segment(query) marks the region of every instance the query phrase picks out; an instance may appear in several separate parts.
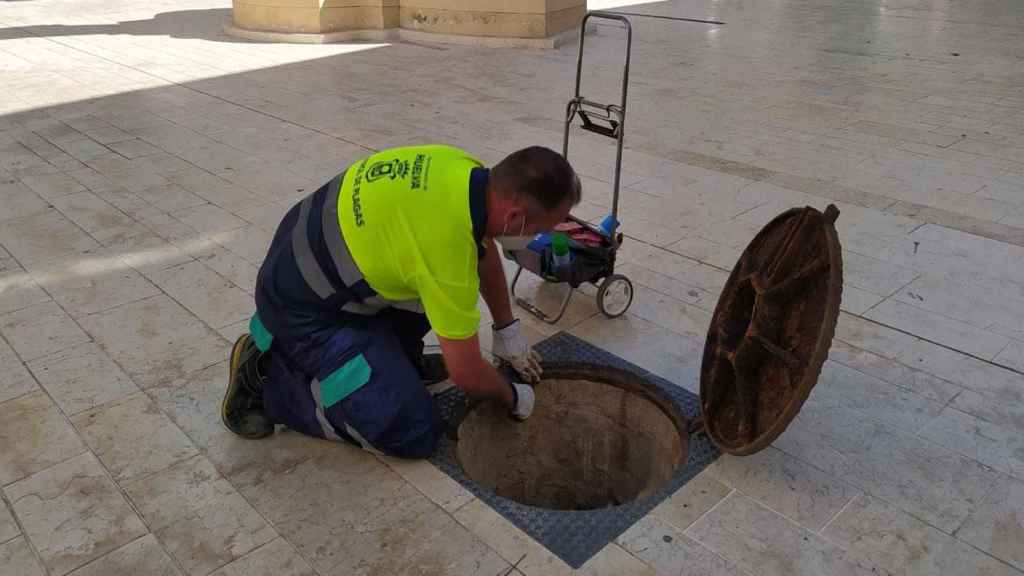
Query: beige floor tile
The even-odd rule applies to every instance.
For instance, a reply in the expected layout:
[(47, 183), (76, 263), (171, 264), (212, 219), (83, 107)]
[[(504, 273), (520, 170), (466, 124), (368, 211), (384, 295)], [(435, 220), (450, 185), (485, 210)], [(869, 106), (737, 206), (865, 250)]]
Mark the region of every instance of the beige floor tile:
[(0, 331), (12, 344), (14, 349), (23, 360), (28, 361), (89, 341), (89, 337), (81, 329), (56, 303), (50, 302), (31, 306), (0, 317)]
[(210, 576), (316, 576), (316, 572), (301, 558), (285, 540), (278, 538), (220, 569), (215, 572)]
[(900, 362), (942, 377), (970, 391), (976, 392), (991, 400), (1005, 404), (1008, 409), (1024, 401), (1024, 375), (930, 342), (920, 340), (915, 342), (898, 358)]
[(106, 144), (108, 148), (125, 157), (131, 159), (156, 154), (161, 152), (161, 150), (142, 140), (136, 139), (126, 139)]
[(92, 454), (82, 454), (8, 486), (4, 490), (24, 528), (27, 536), (37, 550), (51, 574), (63, 575), (145, 534), (146, 529)]
[(262, 199), (244, 188), (227, 181), (204, 170), (195, 168), (167, 176), (172, 182), (216, 205), (229, 210), (234, 210), (241, 206), (252, 206), (263, 203)]
[(819, 530), (860, 492), (855, 488), (771, 447), (753, 455), (744, 457), (724, 455), (712, 464), (711, 471), (720, 482), (753, 498), (760, 503), (785, 516), (803, 527), (815, 532)]
[(974, 274), (968, 276), (931, 274), (926, 273), (903, 289), (895, 293), (893, 298), (901, 302), (984, 329), (1009, 337), (1024, 338), (1024, 332), (1019, 333), (1014, 328), (1024, 324), (1024, 296), (1014, 290), (1015, 283)]
[(190, 208), (202, 206), (208, 203), (204, 199), (175, 184), (165, 184), (154, 187), (149, 187), (135, 191), (139, 196), (163, 212), (169, 213)]
[(3, 208), (0, 212), (0, 222), (26, 217), (46, 212), (49, 207), (47, 202), (37, 193), (20, 182), (14, 181), (7, 183), (4, 181), (0, 183), (0, 198), (3, 202)]
[(651, 511), (650, 515), (671, 525), (680, 530), (685, 530), (704, 514), (728, 495), (733, 490), (715, 478), (712, 470), (705, 469)]
[(1004, 477), (984, 502), (956, 532), (956, 537), (1024, 571), (1024, 556), (1020, 544), (1024, 539), (1024, 481)]
[(680, 280), (629, 262), (615, 265), (617, 273), (627, 276), (634, 285), (641, 285), (661, 294), (671, 297), (690, 306), (709, 312), (713, 312), (717, 302), (718, 294), (694, 284), (689, 284), (684, 280)]
[(428, 461), (424, 460), (406, 460), (389, 457), (381, 457), (382, 461), (407, 482), (412, 485), (433, 502), (448, 512), (454, 512), (475, 497), (469, 491)]
[(249, 333), (249, 320), (245, 320), (216, 330), (226, 340), (233, 343), (242, 335)]
[(1017, 403), (1010, 403), (987, 397), (972, 391), (964, 391), (953, 400), (949, 407), (968, 414), (977, 418), (1008, 430), (1019, 435), (1024, 428), (1022, 424), (1024, 416), (1024, 406)]
[(928, 399), (904, 388), (898, 387), (839, 363), (827, 361), (824, 366), (818, 384), (814, 387), (813, 396), (816, 401), (823, 403), (833, 403), (862, 412), (877, 420), (912, 433), (917, 432), (936, 417), (944, 405)]
[(1007, 347), (995, 357), (994, 362), (1004, 365), (1019, 371), (1024, 371), (1024, 343), (1016, 341), (1011, 341)]
[(259, 272), (259, 268), (231, 251), (219, 245), (213, 245), (194, 252), (193, 256), (202, 264), (228, 280), (233, 284), (248, 294), (254, 293)]
[(517, 566), (518, 570), (527, 576), (567, 575), (573, 573), (572, 568), (510, 522), (481, 500), (474, 499), (454, 512), (454, 518), (474, 535), (493, 549), (507, 561)]
[(176, 425), (166, 417), (148, 396), (139, 393), (114, 404), (108, 404), (77, 415), (72, 421), (86, 443), (103, 463), (116, 481), (121, 483), (160, 471), (180, 461), (197, 455), (198, 451)]
[(657, 573), (655, 569), (613, 542), (608, 545), (584, 564), (577, 573), (588, 576), (616, 576), (627, 574), (638, 576), (655, 576)]
[(823, 535), (859, 557), (869, 559), (878, 566), (895, 574), (910, 576), (956, 576), (964, 574), (974, 574), (980, 576), (1019, 576), (1019, 572), (970, 546), (878, 500), (863, 495), (858, 497), (824, 530)]
[(834, 340), (829, 352), (829, 359), (894, 385), (914, 392), (926, 399), (945, 405), (964, 389), (959, 386), (929, 373), (914, 369), (879, 355), (860, 349), (838, 340)]
[(155, 273), (151, 277), (159, 287), (180, 302), (194, 314), (214, 328), (223, 327), (250, 318), (254, 310), (254, 302), (252, 297), (224, 278), (198, 262), (191, 262)]
[(269, 480), (276, 475), (284, 473), (305, 461), (336, 447), (330, 442), (304, 436), (280, 426), (275, 436), (256, 442), (239, 437), (228, 430), (221, 422), (220, 406), (228, 378), (228, 371), (225, 351), (225, 361), (211, 367), (151, 389), (151, 393), (161, 408), (183, 430), (225, 477), (242, 491)]
[(121, 399), (139, 390), (130, 379), (95, 343), (89, 342), (45, 356), (30, 363), (29, 367), (33, 373), (64, 413), (70, 416), (106, 403)]
[(247, 227), (220, 234), (214, 235), (210, 238), (231, 252), (238, 255), (258, 268), (263, 262), (266, 256), (273, 237), (273, 231), (267, 231), (252, 224)]
[(840, 309), (844, 312), (855, 315), (862, 315), (880, 303), (885, 299), (885, 295), (880, 295), (852, 286), (847, 285), (843, 287)]
[(689, 576), (742, 576), (742, 572), (733, 564), (688, 537), (679, 529), (652, 516), (648, 516), (640, 520), (618, 538), (617, 543), (624, 549), (657, 570), (658, 575)]
[(35, 380), (18, 357), (5, 341), (0, 340), (0, 364), (6, 367), (5, 371), (0, 375), (0, 403), (13, 399), (36, 390), (37, 385)]
[(630, 314), (647, 320), (680, 335), (688, 340), (703, 342), (706, 338), (712, 314), (706, 310), (688, 304), (673, 297), (648, 288), (643, 285), (635, 285), (634, 290), (634, 301), (629, 310)]
[(250, 206), (239, 207), (232, 210), (234, 214), (246, 220), (246, 221), (270, 234), (274, 233), (280, 224), (285, 215), (297, 202), (282, 202), (278, 201), (269, 203)]
[(5, 502), (0, 502), (0, 544), (13, 539), (21, 534), (20, 530), (17, 525)]
[(51, 260), (73, 254), (80, 253), (98, 246), (97, 242), (56, 210), (52, 209), (45, 212), (6, 221), (0, 229), (0, 243), (24, 265)]
[[(176, 246), (152, 233), (130, 238), (118, 243), (109, 246), (109, 248), (130, 266), (147, 277), (155, 272), (192, 261), (192, 257), (188, 254), (188, 250), (193, 244), (187, 243), (182, 247)], [(201, 241), (205, 246), (205, 239)]]
[(108, 203), (92, 192), (85, 191), (53, 199), (52, 203), (65, 217), (74, 222), (93, 237), (104, 243), (137, 233), (137, 223), (125, 213)]
[(154, 207), (151, 207), (147, 212), (138, 216), (139, 221), (157, 236), (170, 242), (181, 244), (203, 240), (202, 236), (191, 227)]
[(24, 538), (17, 538), (8, 542), (0, 544), (0, 576), (44, 576), (45, 572), (38, 562), (29, 545)]
[(180, 572), (173, 561), (161, 547), (156, 538), (150, 534), (146, 535), (72, 572), (69, 576), (107, 576), (111, 575), (126, 576), (179, 576)]
[(778, 448), (895, 506), (948, 532), (960, 525), (966, 517), (978, 507), (997, 481), (997, 473), (979, 463), (871, 419), (868, 415), (845, 408), (818, 403), (812, 398), (803, 408), (797, 418), (775, 443)]
[(110, 152), (108, 148), (96, 142), (89, 139), (81, 139), (60, 144), (63, 151), (77, 159), (84, 162), (96, 158), (106, 155)]
[(916, 337), (892, 329), (875, 322), (844, 313), (840, 313), (835, 332), (835, 339), (863, 350), (869, 351), (889, 359), (897, 359), (908, 352), (917, 341)]
[(855, 286), (867, 291), (888, 296), (913, 281), (919, 275), (915, 270), (894, 265), (885, 261), (849, 251), (843, 251), (843, 263), (844, 297), (846, 285)]
[(110, 126), (104, 126), (84, 131), (84, 134), (90, 138), (102, 144), (109, 144), (131, 139), (131, 135), (117, 128)]
[(275, 531), (215, 469), (203, 456), (197, 456), (151, 476), (124, 484), (124, 489), (152, 531), (190, 575), (204, 575), (239, 558), (277, 537)]
[(945, 345), (960, 351), (987, 359), (992, 359), (1008, 345), (1009, 339), (1005, 337), (950, 318), (946, 317), (894, 300), (889, 300), (878, 305), (866, 314), (867, 318)]
[(661, 327), (631, 314), (610, 320), (602, 316), (594, 317), (572, 330), (573, 334), (595, 345), (656, 374), (695, 393), (699, 387), (699, 365), (704, 342), (692, 336), (684, 336)]
[(791, 576), (826, 574), (837, 576), (877, 574), (877, 569), (867, 561), (853, 557), (834, 544), (798, 526), (747, 497), (734, 493), (684, 533), (751, 574)]
[(0, 454), (0, 486), (23, 478), (83, 453), (86, 449), (77, 434), (42, 391), (37, 391), (0, 404), (0, 442), (5, 448)]
[[(728, 270), (734, 267), (743, 251), (741, 248), (736, 248), (715, 242), (711, 240), (690, 233), (680, 232), (677, 236), (682, 236), (670, 244), (655, 243), (663, 246), (667, 249), (716, 268)], [(645, 237), (637, 235), (643, 240), (647, 241)]]
[(414, 488), (370, 454), (346, 445), (337, 444), (323, 454), (300, 464), (293, 469), (244, 490), (245, 496), (298, 550), (319, 571), (351, 573), (357, 569), (382, 561), (388, 546), (401, 542), (402, 531), (411, 530), (420, 518), (435, 518), (441, 511)]
[(94, 192), (98, 192), (117, 188), (116, 184), (92, 168), (84, 167), (79, 169), (68, 171), (67, 174), (83, 185), (87, 189)]
[(1024, 480), (1024, 439), (1019, 430), (1009, 429), (980, 419), (948, 406), (940, 415), (920, 432), (921, 436), (952, 450), (1019, 479)]
[(50, 301), (50, 297), (32, 278), (32, 277), (19, 266), (11, 260), (12, 266), (8, 269), (0, 271), (0, 314), (16, 311), (29, 306)]
[(92, 254), (73, 257), (31, 267), (31, 272), (36, 281), (44, 288), (71, 314), (77, 317), (104, 311), (125, 304), (160, 294), (160, 290), (136, 271), (130, 268), (126, 262), (117, 256), (119, 250), (105, 249)]
[(349, 574), (364, 576), (405, 572), (415, 574), (449, 574), (453, 576), (503, 575), (511, 570), (511, 566), (494, 551), (459, 525), (447, 514), (435, 508), (399, 524), (391, 525), (380, 533), (364, 533), (358, 530), (347, 545), (351, 546), (351, 553), (339, 564), (324, 572), (333, 576)]
[(227, 357), (229, 344), (197, 320), (186, 310), (165, 295), (151, 298), (127, 304), (106, 312), (83, 317), (81, 323), (113, 360), (126, 370), (136, 384), (144, 388), (151, 387), (159, 383), (170, 381), (211, 365)]
[(58, 173), (53, 174), (44, 174), (24, 177), (22, 180), (24, 184), (45, 199), (51, 200), (56, 198), (85, 190), (85, 187), (75, 179), (66, 174)]
[[(121, 171), (105, 171), (101, 168), (96, 168), (105, 176), (117, 185), (130, 191), (138, 193), (148, 199), (156, 199), (161, 198), (161, 193), (155, 191), (162, 190), (166, 192), (167, 197), (158, 200), (160, 208), (164, 210), (184, 207), (182, 203), (188, 196), (173, 188), (166, 178), (151, 168), (144, 167), (142, 168), (131, 168)], [(93, 167), (97, 167), (92, 162), (87, 162)]]
[(218, 206), (210, 204), (205, 204), (187, 208), (170, 213), (176, 218), (201, 233), (208, 234), (216, 234), (238, 229), (249, 225), (247, 222)]

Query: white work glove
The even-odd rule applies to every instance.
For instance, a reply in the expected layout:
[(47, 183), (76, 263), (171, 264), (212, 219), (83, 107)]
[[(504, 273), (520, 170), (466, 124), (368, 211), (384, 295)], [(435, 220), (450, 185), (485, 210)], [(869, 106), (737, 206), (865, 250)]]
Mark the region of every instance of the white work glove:
[(535, 394), (532, 387), (523, 383), (512, 382), (511, 385), (513, 389), (514, 397), (514, 406), (510, 413), (516, 420), (525, 421), (532, 414), (535, 404)]
[(522, 378), (528, 382), (537, 382), (540, 378), (542, 371), (540, 364), (540, 356), (530, 348), (528, 342), (521, 332), (519, 319), (501, 329), (493, 329), (493, 340), (492, 351), (495, 356), (509, 363)]

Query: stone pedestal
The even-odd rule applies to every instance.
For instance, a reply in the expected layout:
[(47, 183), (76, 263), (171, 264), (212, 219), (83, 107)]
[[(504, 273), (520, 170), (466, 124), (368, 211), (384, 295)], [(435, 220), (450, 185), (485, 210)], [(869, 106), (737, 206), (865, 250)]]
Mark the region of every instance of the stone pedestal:
[(421, 40), (508, 46), (553, 47), (573, 34), (586, 11), (586, 0), (233, 0), (233, 23), (224, 28), (228, 33), (256, 40), (305, 42), (324, 42), (354, 40), (377, 40), (386, 41), (404, 37)]

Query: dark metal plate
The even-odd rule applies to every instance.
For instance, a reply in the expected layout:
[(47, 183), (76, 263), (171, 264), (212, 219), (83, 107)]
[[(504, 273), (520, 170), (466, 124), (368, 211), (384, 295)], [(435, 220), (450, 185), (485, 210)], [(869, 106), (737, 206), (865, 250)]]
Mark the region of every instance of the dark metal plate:
[(702, 416), (709, 436), (722, 451), (738, 455), (748, 455), (766, 447), (786, 429), (814, 387), (830, 347), (838, 317), (842, 287), (842, 258), (834, 223), (840, 211), (832, 204), (823, 213), (811, 207), (786, 211), (763, 228), (743, 252), (721, 294), (710, 327), (703, 357), (700, 391)]

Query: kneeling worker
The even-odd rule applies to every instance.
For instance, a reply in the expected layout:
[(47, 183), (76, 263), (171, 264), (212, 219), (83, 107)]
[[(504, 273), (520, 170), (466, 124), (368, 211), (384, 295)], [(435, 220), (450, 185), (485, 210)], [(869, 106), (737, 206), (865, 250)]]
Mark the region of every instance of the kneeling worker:
[[(578, 177), (562, 155), (538, 146), (513, 153), (489, 170), (466, 152), (446, 146), (422, 146), (385, 150), (361, 160), (292, 208), (279, 225), (255, 285), (256, 313), (250, 323), (250, 333), (239, 338), (231, 352), (229, 384), (222, 405), (222, 420), (232, 432), (247, 438), (269, 437), (278, 423), (309, 436), (354, 442), (366, 449), (406, 458), (428, 457), (434, 450), (443, 430), (425, 385), (448, 377), (470, 398), (498, 400), (517, 418), (524, 419), (533, 411), (534, 393), (527, 383), (539, 379), (540, 367), (513, 315), (500, 253), (491, 240), (504, 236), (533, 236), (563, 221), (582, 194)], [(494, 318), (492, 352), (515, 367), (519, 382), (509, 381), (482, 357), (477, 336), (480, 293)], [(423, 339), (431, 328), (437, 334), (443, 357), (423, 354)]]

